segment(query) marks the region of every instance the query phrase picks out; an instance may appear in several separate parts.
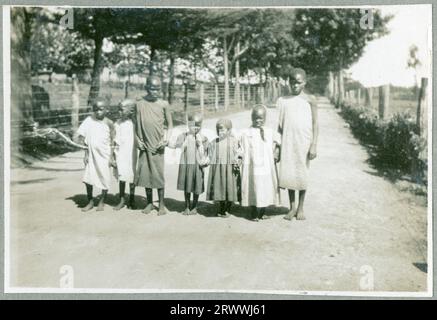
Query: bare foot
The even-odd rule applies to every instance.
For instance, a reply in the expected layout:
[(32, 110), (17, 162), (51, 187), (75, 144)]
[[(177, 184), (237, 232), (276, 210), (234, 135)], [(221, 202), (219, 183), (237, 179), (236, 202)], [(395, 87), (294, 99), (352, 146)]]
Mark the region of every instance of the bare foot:
[(163, 207), (160, 207), (158, 212), (158, 216), (161, 216), (167, 214), (168, 212), (167, 208), (165, 206), (161, 206)]
[(182, 214), (185, 215), (189, 215), (190, 213), (190, 212), (189, 208), (186, 208), (183, 212)]
[(120, 201), (119, 203), (115, 208), (114, 206), (113, 210), (118, 211), (124, 207), (125, 205), (125, 200), (123, 196), (121, 199), (120, 197)]
[(100, 202), (99, 200), (98, 206), (96, 210), (97, 211), (104, 211), (104, 202), (102, 199)]
[(151, 212), (153, 209), (154, 208), (152, 203), (149, 203), (142, 211), (142, 213), (147, 214), (151, 213)]
[(303, 210), (298, 210), (296, 214), (296, 220), (304, 220), (307, 218), (305, 218)]
[(130, 197), (128, 202), (127, 207), (128, 209), (135, 210), (137, 209), (134, 198), (132, 197)]
[(94, 205), (93, 200), (90, 200), (86, 206), (81, 209), (82, 212), (86, 212), (91, 210), (92, 208), (93, 210)]
[(295, 210), (290, 210), (284, 217), (285, 220), (291, 221), (296, 215), (297, 214), (293, 211)]
[(193, 208), (189, 213), (189, 215), (197, 215), (198, 213), (197, 208)]
[(228, 212), (224, 212), (224, 213), (217, 215), (220, 217), (225, 218), (229, 218), (230, 216), (230, 214)]

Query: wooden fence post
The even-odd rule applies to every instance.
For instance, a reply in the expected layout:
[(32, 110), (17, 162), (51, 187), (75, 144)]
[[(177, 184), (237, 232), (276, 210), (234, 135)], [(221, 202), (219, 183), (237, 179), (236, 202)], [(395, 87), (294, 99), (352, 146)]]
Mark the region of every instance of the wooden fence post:
[(188, 83), (184, 83), (184, 110), (185, 114), (187, 114), (188, 108)]
[(216, 82), (214, 86), (215, 90), (215, 110), (217, 111), (219, 108), (219, 88), (217, 83)]
[(200, 85), (200, 104), (201, 112), (203, 115), (204, 111), (204, 85), (202, 82)]
[(261, 84), (260, 87), (260, 102), (263, 104), (265, 104), (265, 94), (264, 85)]
[(358, 88), (357, 91), (357, 104), (360, 105), (361, 103), (361, 88)]
[(242, 108), (245, 108), (245, 87), (243, 84), (241, 87), (241, 104)]
[(388, 84), (389, 85), (380, 86), (379, 89), (379, 104), (378, 108), (379, 118), (383, 119), (387, 118), (389, 111), (389, 107), (390, 89), (390, 85)]
[(373, 104), (373, 88), (371, 87), (365, 89), (365, 103), (364, 103), (366, 107), (372, 108)]
[(427, 136), (427, 121), (428, 103), (427, 92), (428, 82), (428, 78), (421, 78), (421, 87), (419, 93), (419, 97), (417, 109), (417, 116), (416, 121), (419, 133), (420, 136), (425, 137)]
[(80, 107), (79, 92), (78, 78), (77, 78), (76, 74), (73, 74), (72, 79), (72, 107), (71, 118), (72, 128), (75, 133), (79, 126), (79, 111)]

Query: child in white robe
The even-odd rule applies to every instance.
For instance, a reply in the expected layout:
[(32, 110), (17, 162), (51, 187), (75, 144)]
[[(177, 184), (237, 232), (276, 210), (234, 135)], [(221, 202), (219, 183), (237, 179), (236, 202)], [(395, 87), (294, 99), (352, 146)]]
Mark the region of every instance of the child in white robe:
[(124, 99), (119, 105), (120, 119), (115, 124), (114, 154), (116, 161), (116, 176), (119, 182), (119, 193), (120, 201), (118, 205), (114, 207), (114, 210), (121, 210), (126, 204), (125, 193), (125, 187), (126, 183), (129, 183), (129, 200), (126, 206), (130, 209), (136, 209), (134, 197), (135, 193), (134, 176), (136, 170), (137, 158), (138, 158), (137, 149), (135, 138), (135, 126), (132, 119), (136, 106), (135, 101), (128, 99)]
[(101, 189), (102, 193), (98, 204), (97, 211), (103, 211), (105, 201), (111, 180), (111, 172), (110, 168), (113, 164), (112, 149), (112, 144), (114, 129), (112, 121), (106, 117), (107, 109), (107, 101), (101, 98), (97, 98), (93, 105), (93, 114), (85, 119), (79, 127), (77, 131), (75, 140), (86, 146), (85, 156), (84, 160), (85, 166), (85, 170), (83, 178), (86, 187), (88, 203), (82, 210), (84, 212), (91, 210), (94, 206), (93, 197), (93, 187)]
[(252, 110), (252, 126), (244, 131), (241, 137), (241, 145), (244, 151), (243, 155), (241, 171), (241, 205), (252, 207), (252, 220), (256, 221), (267, 218), (265, 215), (265, 208), (271, 205), (279, 205), (279, 193), (277, 173), (275, 163), (277, 159), (279, 152), (280, 137), (278, 133), (265, 126), (267, 109), (262, 105), (256, 105)]

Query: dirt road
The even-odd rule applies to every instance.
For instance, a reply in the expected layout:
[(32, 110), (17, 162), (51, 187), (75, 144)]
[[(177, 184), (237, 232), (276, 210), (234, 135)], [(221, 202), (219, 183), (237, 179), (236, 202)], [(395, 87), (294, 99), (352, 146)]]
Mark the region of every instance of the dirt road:
[[(371, 279), (373, 274), (373, 291), (426, 291), (426, 207), (409, 193), (401, 192), (369, 167), (365, 150), (351, 135), (343, 120), (326, 100), (320, 100), (320, 132), (318, 158), (311, 163), (310, 187), (307, 193), (306, 210), (307, 220), (287, 222), (283, 217), (289, 202), (284, 191), (282, 195), (283, 207), (269, 210), (272, 219), (256, 223), (246, 219), (248, 212), (244, 209), (235, 207), (233, 216), (228, 219), (214, 217), (214, 207), (201, 196), (200, 214), (196, 216), (182, 216), (183, 196), (176, 188), (177, 164), (169, 164), (166, 168), (166, 202), (171, 213), (165, 216), (148, 215), (125, 209), (116, 213), (110, 206), (116, 203), (117, 186), (115, 180), (104, 212), (82, 213), (78, 207), (86, 203), (82, 181), (82, 152), (70, 153), (11, 172), (11, 287), (42, 287), (59, 288), (61, 276), (60, 268), (65, 265), (73, 267), (75, 288), (194, 289), (257, 290), (291, 290), (306, 291), (321, 290), (358, 291), (372, 288)], [(236, 128), (248, 127), (250, 121), (249, 111), (244, 111), (230, 116)], [(268, 124), (276, 127), (276, 109), (269, 109)], [(144, 207), (144, 190), (137, 188), (137, 203)], [(216, 118), (204, 121), (204, 128), (214, 129)]]

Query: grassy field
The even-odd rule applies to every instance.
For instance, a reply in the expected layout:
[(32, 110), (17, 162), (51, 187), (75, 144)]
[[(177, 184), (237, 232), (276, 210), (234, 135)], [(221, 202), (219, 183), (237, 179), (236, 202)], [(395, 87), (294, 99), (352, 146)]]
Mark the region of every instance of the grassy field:
[[(397, 113), (403, 113), (408, 112), (414, 119), (416, 116), (418, 101), (417, 94), (415, 93), (413, 88), (391, 87), (390, 92), (390, 98), (389, 102), (388, 113), (389, 117), (390, 117)], [(373, 96), (372, 103), (372, 109), (376, 112), (378, 112), (379, 98), (377, 89), (373, 89), (376, 91)], [(356, 101), (352, 101), (352, 104), (357, 104)]]
[[(417, 108), (417, 104), (418, 104), (416, 100), (411, 100), (399, 99), (392, 97), (390, 97), (389, 106), (389, 111), (388, 113), (390, 117), (394, 114), (399, 113), (406, 112), (410, 113), (413, 118), (417, 117), (416, 116)], [(378, 111), (378, 98), (374, 99), (373, 100), (373, 106), (376, 111)]]

